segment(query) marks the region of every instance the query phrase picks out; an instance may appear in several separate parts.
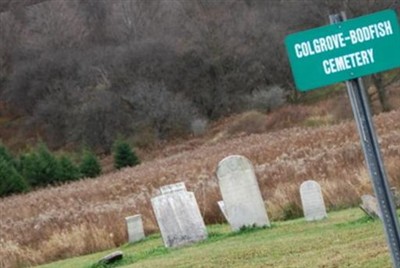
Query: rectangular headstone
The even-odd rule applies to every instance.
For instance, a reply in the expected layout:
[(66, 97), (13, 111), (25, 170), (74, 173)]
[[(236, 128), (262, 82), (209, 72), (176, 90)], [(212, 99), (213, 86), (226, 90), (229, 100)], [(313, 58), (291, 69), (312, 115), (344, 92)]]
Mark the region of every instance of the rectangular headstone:
[(137, 241), (142, 240), (145, 236), (143, 226), (142, 219), (140, 214), (136, 214), (138, 215), (130, 216), (125, 218), (127, 226), (128, 233), (129, 243), (133, 243)]
[(203, 240), (207, 238), (207, 231), (193, 192), (182, 191), (175, 191), (152, 198), (152, 205), (161, 233), (164, 243), (166, 247), (176, 247), (194, 243)]
[(311, 180), (307, 180), (301, 184), (300, 189), (300, 193), (303, 210), (305, 218), (308, 221), (320, 220), (327, 217), (326, 209), (323, 198), (320, 185), (315, 181)]
[(263, 226), (269, 226), (270, 224), (265, 208), (265, 206), (258, 184), (252, 164), (247, 158), (237, 155), (233, 155), (228, 157), (227, 157), (220, 162), (217, 169), (217, 174), (221, 193), (223, 198), (227, 218), (232, 229), (236, 231), (245, 226), (249, 227), (254, 226), (262, 227)]
[(161, 194), (166, 194), (179, 191), (187, 191), (184, 182), (180, 182), (178, 183), (167, 185), (160, 187)]

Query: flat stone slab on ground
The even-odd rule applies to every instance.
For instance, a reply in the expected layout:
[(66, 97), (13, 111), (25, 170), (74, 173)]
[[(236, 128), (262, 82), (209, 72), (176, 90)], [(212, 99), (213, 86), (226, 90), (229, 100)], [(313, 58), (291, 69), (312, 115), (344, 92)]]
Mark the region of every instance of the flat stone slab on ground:
[(123, 257), (123, 252), (121, 251), (116, 251), (112, 253), (111, 253), (100, 259), (98, 263), (106, 264), (110, 264), (114, 262), (122, 259)]

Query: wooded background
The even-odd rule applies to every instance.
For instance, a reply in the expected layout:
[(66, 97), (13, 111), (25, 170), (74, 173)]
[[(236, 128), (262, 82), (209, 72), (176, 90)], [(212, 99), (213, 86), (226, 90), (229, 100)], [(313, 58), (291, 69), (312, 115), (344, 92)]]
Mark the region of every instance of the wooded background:
[[(398, 9), (400, 2), (393, 0), (268, 0), (234, 0), (230, 1), (202, 0), (191, 1), (179, 0), (1, 0), (0, 5), (0, 101), (12, 115), (27, 118), (25, 125), (26, 131), (39, 131), (51, 148), (58, 148), (68, 143), (83, 144), (108, 153), (116, 138), (120, 136), (136, 137), (136, 143), (165, 139), (175, 135), (201, 132), (209, 120), (250, 109), (271, 110), (287, 101), (296, 102), (302, 98), (295, 90), (283, 42), (285, 36), (290, 33), (328, 24), (328, 15), (344, 10), (350, 18), (388, 8)], [(385, 86), (397, 78), (386, 79), (381, 75), (375, 75), (371, 81), (381, 90), (380, 99), (385, 106)]]

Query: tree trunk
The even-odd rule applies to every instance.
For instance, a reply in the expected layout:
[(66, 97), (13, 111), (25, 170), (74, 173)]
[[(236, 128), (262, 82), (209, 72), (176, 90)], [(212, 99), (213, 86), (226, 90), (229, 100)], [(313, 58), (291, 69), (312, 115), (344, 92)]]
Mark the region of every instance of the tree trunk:
[(372, 81), (376, 89), (378, 94), (378, 98), (383, 112), (386, 112), (392, 110), (388, 101), (386, 89), (383, 83), (383, 78), (381, 74), (374, 74), (371, 76), (372, 80)]

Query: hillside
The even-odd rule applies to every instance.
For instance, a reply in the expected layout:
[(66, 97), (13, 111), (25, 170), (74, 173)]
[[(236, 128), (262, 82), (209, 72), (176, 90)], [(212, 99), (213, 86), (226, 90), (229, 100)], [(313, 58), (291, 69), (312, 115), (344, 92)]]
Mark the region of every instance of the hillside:
[[(254, 128), (249, 132), (249, 124), (239, 127), (242, 117), (249, 121), (248, 113), (232, 117), (220, 122), (201, 138), (171, 143), (152, 152), (141, 152), (145, 160), (140, 166), (106, 174), (94, 180), (87, 179), (58, 187), (42, 189), (23, 195), (0, 199), (0, 230), (2, 234), (0, 257), (5, 267), (21, 264), (37, 264), (89, 253), (117, 246), (126, 243), (125, 216), (141, 213), (144, 221), (145, 229), (148, 234), (158, 230), (151, 208), (150, 199), (157, 194), (160, 186), (175, 182), (184, 181), (190, 191), (194, 192), (205, 220), (207, 224), (223, 222), (223, 218), (216, 203), (221, 198), (216, 177), (214, 173), (219, 161), (231, 154), (244, 155), (253, 162), (270, 218), (274, 221), (301, 216), (300, 201), (298, 189), (301, 182), (312, 178), (321, 184), (326, 204), (329, 210), (357, 205), (362, 194), (371, 193), (371, 185), (364, 165), (358, 137), (353, 120), (335, 122), (328, 113), (344, 99), (340, 96), (333, 102), (325, 101), (313, 106), (287, 106), (265, 117), (265, 126), (282, 126), (270, 131)], [(387, 113), (382, 113), (374, 117), (385, 163), (392, 186), (400, 187), (400, 168), (397, 164), (400, 156), (400, 109)], [(268, 125), (271, 121), (279, 123)]]
[[(371, 186), (364, 163), (358, 136), (343, 83), (307, 93), (299, 93), (295, 87), (283, 40), (289, 34), (327, 24), (328, 15), (345, 9), (348, 19), (386, 9), (399, 9), (399, 3), (389, 0), (364, 3), (357, 1), (274, 1), (240, 0), (235, 1), (183, 0), (6, 0), (0, 7), (0, 142), (19, 158), (14, 162), (9, 152), (0, 158), (2, 196), (33, 189), (28, 193), (0, 198), (0, 267), (24, 267), (105, 250), (124, 244), (127, 238), (124, 217), (138, 213), (142, 214), (147, 235), (159, 231), (149, 201), (159, 193), (159, 186), (182, 181), (195, 195), (206, 223), (211, 224), (225, 221), (216, 203), (221, 197), (215, 172), (218, 162), (232, 154), (244, 155), (253, 163), (267, 210), (272, 221), (293, 219), (302, 216), (298, 187), (304, 180), (313, 179), (320, 183), (329, 211), (356, 206), (362, 194), (371, 193)], [(385, 162), (392, 186), (400, 187), (400, 119), (400, 74), (399, 69), (372, 75), (365, 79)], [(81, 171), (69, 177), (55, 171), (57, 167), (71, 171), (76, 163), (85, 163), (82, 151), (95, 153), (101, 160), (103, 172), (99, 178), (78, 180), (80, 176), (91, 176)], [(115, 171), (112, 152), (117, 141), (123, 140), (133, 146), (141, 162), (137, 167)], [(35, 162), (36, 156), (31, 150), (43, 141), (42, 156), (59, 160)], [(42, 170), (28, 173), (29, 167)], [(46, 178), (36, 175), (48, 172)]]

